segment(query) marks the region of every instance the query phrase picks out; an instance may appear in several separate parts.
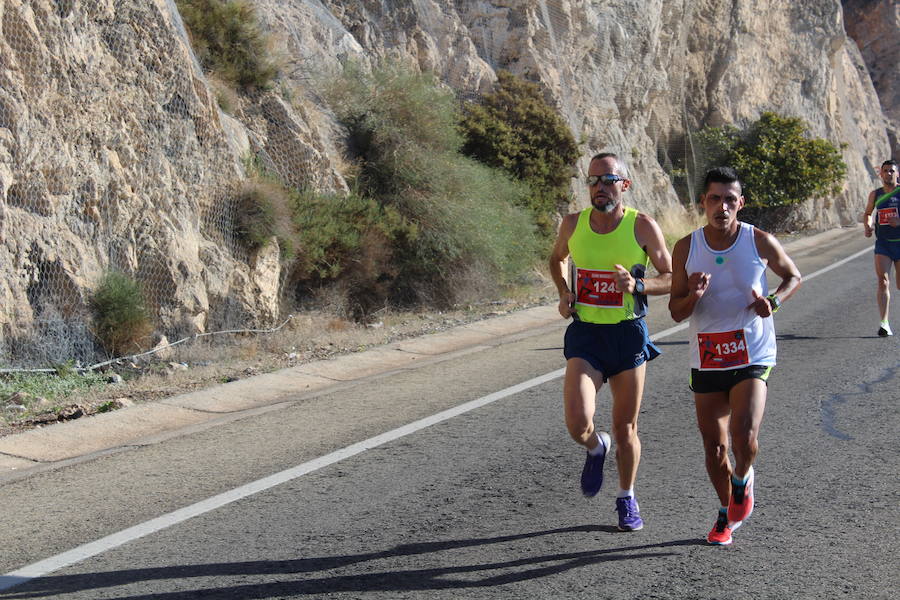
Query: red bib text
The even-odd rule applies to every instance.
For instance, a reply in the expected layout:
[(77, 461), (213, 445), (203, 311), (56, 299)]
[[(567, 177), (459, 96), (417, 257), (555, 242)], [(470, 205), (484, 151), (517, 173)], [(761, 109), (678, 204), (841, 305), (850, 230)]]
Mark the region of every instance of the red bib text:
[(623, 292), (616, 286), (615, 271), (603, 271), (577, 268), (577, 298), (576, 302), (580, 304), (601, 307), (624, 307)]
[(698, 333), (698, 341), (701, 369), (729, 369), (749, 365), (750, 361), (743, 329), (726, 332), (714, 332)]
[(898, 218), (898, 209), (895, 207), (878, 209), (878, 225), (889, 225), (889, 220), (891, 217)]

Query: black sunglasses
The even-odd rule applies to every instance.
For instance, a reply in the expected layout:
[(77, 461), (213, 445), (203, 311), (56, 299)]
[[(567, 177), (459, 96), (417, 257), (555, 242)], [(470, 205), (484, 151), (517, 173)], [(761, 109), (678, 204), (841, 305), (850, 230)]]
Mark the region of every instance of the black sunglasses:
[(594, 175), (586, 177), (586, 181), (589, 187), (595, 186), (599, 183), (606, 185), (612, 185), (620, 181), (625, 181), (625, 178), (615, 174), (604, 174), (602, 175)]

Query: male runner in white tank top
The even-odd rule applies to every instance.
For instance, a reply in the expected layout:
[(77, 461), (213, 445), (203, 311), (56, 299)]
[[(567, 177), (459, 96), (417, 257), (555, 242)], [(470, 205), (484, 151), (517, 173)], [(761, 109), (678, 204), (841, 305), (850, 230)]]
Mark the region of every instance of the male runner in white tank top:
[[(675, 322), (690, 318), (691, 389), (694, 393), (698, 424), (704, 444), (707, 472), (721, 503), (718, 518), (707, 539), (710, 544), (727, 545), (732, 542), (732, 532), (749, 516), (753, 508), (753, 464), (758, 451), (758, 434), (766, 402), (768, 376), (775, 364), (776, 348), (773, 314), (800, 287), (801, 274), (775, 237), (737, 219), (737, 213), (744, 205), (741, 183), (736, 172), (728, 167), (718, 167), (707, 172), (701, 202), (708, 224), (678, 241), (673, 250), (673, 274), (669, 309)], [(769, 294), (766, 279), (767, 267), (782, 279), (774, 293)], [(735, 463), (733, 471), (728, 455), (730, 433)]]

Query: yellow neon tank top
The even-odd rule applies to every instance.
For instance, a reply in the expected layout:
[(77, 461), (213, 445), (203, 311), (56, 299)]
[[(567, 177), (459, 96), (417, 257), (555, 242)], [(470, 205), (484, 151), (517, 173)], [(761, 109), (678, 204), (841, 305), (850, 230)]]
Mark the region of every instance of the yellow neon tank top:
[(579, 320), (599, 324), (610, 324), (636, 319), (634, 295), (620, 291), (614, 282), (615, 264), (619, 264), (632, 272), (634, 265), (641, 265), (645, 270), (650, 258), (635, 240), (634, 227), (638, 211), (626, 206), (623, 218), (613, 232), (598, 235), (590, 226), (590, 219), (593, 208), (589, 207), (580, 213), (575, 230), (568, 242), (568, 249), (577, 269), (576, 302), (575, 307)]

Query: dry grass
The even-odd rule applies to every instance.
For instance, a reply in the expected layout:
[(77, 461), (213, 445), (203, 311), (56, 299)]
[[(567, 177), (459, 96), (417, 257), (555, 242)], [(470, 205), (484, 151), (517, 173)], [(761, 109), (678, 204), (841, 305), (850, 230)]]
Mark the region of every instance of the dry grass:
[(122, 383), (105, 383), (54, 394), (52, 384), (31, 393), (33, 397), (27, 412), (3, 410), (14, 390), (0, 398), (0, 436), (70, 418), (75, 408), (84, 416), (111, 410), (134, 403), (148, 402), (248, 377), (339, 355), (361, 351), (395, 341), (440, 331), (488, 317), (555, 301), (555, 289), (544, 272), (535, 271), (532, 281), (504, 291), (498, 300), (458, 305), (447, 311), (402, 311), (383, 309), (371, 314), (368, 324), (349, 321), (337, 306), (325, 310), (310, 310), (296, 314), (280, 331), (264, 334), (224, 334), (199, 338), (171, 347), (169, 354), (154, 355), (152, 362), (120, 364), (103, 376), (120, 375)]
[(656, 215), (655, 219), (661, 228), (668, 248), (671, 251), (675, 243), (680, 239), (694, 230), (705, 225), (705, 219), (702, 213), (697, 210), (692, 210), (678, 205), (665, 208), (661, 213)]
[(207, 80), (213, 92), (219, 107), (226, 113), (233, 115), (239, 110), (242, 104), (240, 96), (235, 90), (233, 86), (212, 73), (207, 74)]

